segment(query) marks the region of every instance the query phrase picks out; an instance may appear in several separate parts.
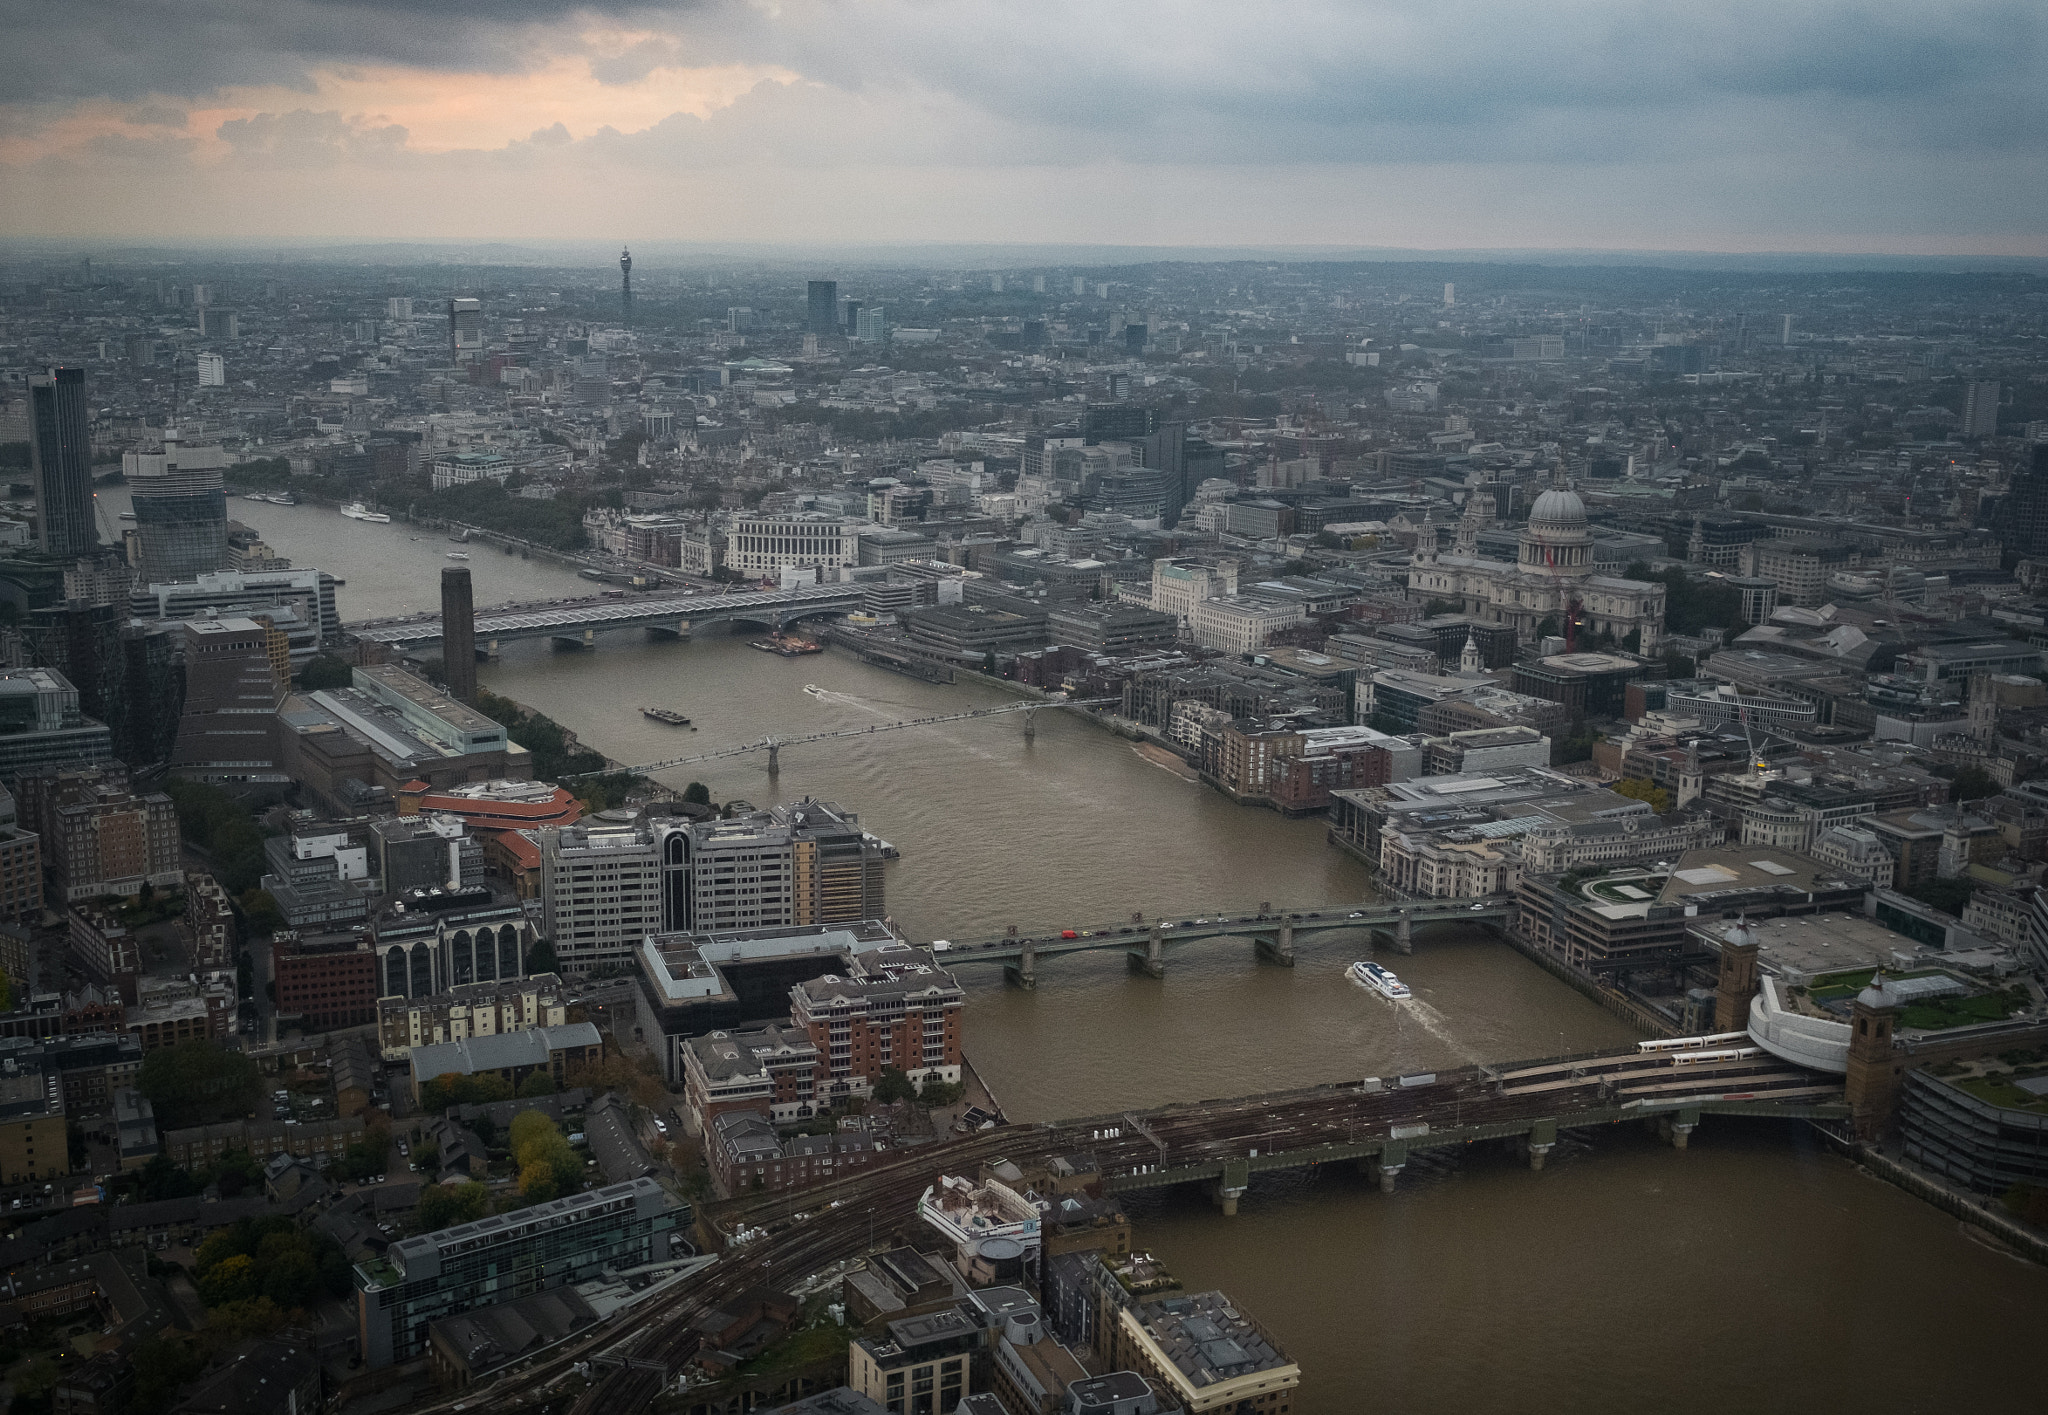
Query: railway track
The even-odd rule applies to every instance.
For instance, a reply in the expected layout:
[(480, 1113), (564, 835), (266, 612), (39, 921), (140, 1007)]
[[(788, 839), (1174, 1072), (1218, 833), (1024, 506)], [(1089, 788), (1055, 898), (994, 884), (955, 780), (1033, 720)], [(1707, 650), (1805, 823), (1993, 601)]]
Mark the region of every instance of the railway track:
[(707, 1206), (707, 1216), (727, 1232), (763, 1227), (767, 1234), (725, 1253), (719, 1261), (563, 1346), (450, 1398), (418, 1407), (412, 1415), (450, 1415), (486, 1404), (496, 1414), (543, 1410), (565, 1401), (565, 1379), (585, 1361), (602, 1373), (564, 1408), (563, 1415), (635, 1415), (658, 1397), (699, 1348), (692, 1322), (749, 1286), (792, 1282), (865, 1252), (874, 1239), (876, 1214), (893, 1226), (940, 1173), (974, 1173), (983, 1162), (1002, 1156), (1025, 1159), (1077, 1151), (1092, 1152), (1104, 1177), (1208, 1165), (1227, 1159), (1354, 1143), (1399, 1123), (1458, 1128), (1528, 1121), (1533, 1111), (1568, 1129), (1576, 1115), (1611, 1117), (1618, 1101), (1669, 1105), (1695, 1095), (1706, 1101), (1728, 1095), (1804, 1102), (1839, 1092), (1839, 1084), (1762, 1055), (1673, 1061), (1670, 1054), (1625, 1054), (1560, 1060), (1503, 1071), (1472, 1067), (1441, 1073), (1425, 1084), (1368, 1091), (1358, 1084), (1177, 1106), (1146, 1114), (1142, 1127), (1123, 1117), (1004, 1127), (909, 1150), (902, 1158), (803, 1191), (744, 1197)]

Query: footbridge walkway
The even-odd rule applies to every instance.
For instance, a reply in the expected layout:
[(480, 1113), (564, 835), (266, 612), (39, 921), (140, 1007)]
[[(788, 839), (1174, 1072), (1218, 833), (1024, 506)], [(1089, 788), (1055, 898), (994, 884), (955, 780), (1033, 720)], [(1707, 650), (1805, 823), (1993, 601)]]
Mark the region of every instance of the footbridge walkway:
[(1363, 902), (1351, 907), (1320, 904), (1312, 909), (1276, 908), (1268, 902), (1251, 914), (1228, 912), (1147, 920), (1139, 912), (1112, 923), (1070, 927), (1032, 936), (1021, 936), (1014, 926), (1003, 937), (972, 941), (940, 941), (933, 947), (948, 968), (986, 962), (1003, 964), (1007, 980), (1025, 988), (1035, 986), (1038, 961), (1061, 954), (1110, 949), (1124, 949), (1133, 968), (1155, 977), (1163, 976), (1167, 950), (1220, 938), (1251, 939), (1260, 959), (1283, 966), (1295, 964), (1295, 940), (1302, 935), (1337, 930), (1367, 930), (1386, 936), (1397, 953), (1412, 953), (1414, 928), (1433, 923), (1483, 924), (1503, 930), (1512, 922), (1516, 905), (1509, 896), (1398, 902)]
[[(548, 637), (573, 646), (595, 647), (598, 634), (631, 629), (685, 639), (696, 629), (717, 623), (749, 622), (778, 630), (805, 618), (845, 613), (860, 608), (865, 591), (860, 584), (815, 584), (786, 589), (700, 594), (641, 594), (623, 599), (596, 597), (556, 603), (516, 605), (475, 615), (474, 630), (478, 653), (494, 656), (500, 642)], [(356, 637), (406, 651), (441, 643), (443, 628), (440, 615), (423, 615), (400, 620), (371, 622), (348, 627)]]

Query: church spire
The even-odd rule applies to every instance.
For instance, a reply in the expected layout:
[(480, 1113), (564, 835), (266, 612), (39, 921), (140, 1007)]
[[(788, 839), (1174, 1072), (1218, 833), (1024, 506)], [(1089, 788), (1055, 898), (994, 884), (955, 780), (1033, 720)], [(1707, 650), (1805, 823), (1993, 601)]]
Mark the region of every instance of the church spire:
[(1473, 674), (1483, 671), (1480, 649), (1476, 643), (1476, 636), (1468, 630), (1468, 636), (1460, 657), (1460, 672), (1467, 674)]

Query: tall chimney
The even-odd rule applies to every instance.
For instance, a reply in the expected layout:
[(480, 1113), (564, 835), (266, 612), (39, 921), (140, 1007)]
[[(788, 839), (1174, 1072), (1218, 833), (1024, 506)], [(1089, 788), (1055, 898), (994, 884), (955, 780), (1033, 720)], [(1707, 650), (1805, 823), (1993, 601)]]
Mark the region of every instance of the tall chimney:
[(451, 696), (464, 703), (474, 706), (477, 696), (473, 602), (470, 571), (468, 567), (443, 567), (441, 584), (443, 633), (442, 641), (446, 680)]

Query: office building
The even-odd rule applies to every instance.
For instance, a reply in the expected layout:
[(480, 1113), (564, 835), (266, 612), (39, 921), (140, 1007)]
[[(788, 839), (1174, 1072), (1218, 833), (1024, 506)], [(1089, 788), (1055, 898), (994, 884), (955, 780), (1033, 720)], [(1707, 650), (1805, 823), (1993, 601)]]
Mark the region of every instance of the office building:
[(0, 1174), (10, 1186), (60, 1178), (70, 1171), (61, 1082), (37, 1069), (0, 1074)]
[(857, 816), (824, 802), (808, 799), (731, 819), (692, 822), (680, 817), (646, 817), (630, 822), (585, 822), (530, 834), (539, 855), (541, 909), (562, 967), (572, 973), (630, 964), (641, 941), (653, 933), (742, 931), (790, 925), (843, 923), (878, 917), (884, 912), (882, 847), (861, 830)]
[(395, 895), (437, 888), (450, 891), (484, 883), (489, 869), (482, 843), (469, 833), (461, 817), (435, 814), (381, 819), (369, 823), (370, 849), (384, 893)]
[(82, 715), (79, 692), (62, 674), (51, 669), (33, 668), (0, 671), (0, 784), (19, 793), (22, 779), (111, 759), (111, 734), (106, 726)]
[(859, 533), (867, 524), (854, 518), (817, 512), (805, 512), (788, 515), (742, 515), (734, 517), (726, 538), (726, 564), (730, 569), (750, 576), (773, 575), (784, 569), (816, 569), (829, 579), (837, 579), (839, 569), (859, 565)]
[(184, 636), (185, 692), (170, 764), (177, 776), (216, 784), (288, 781), (280, 762), (276, 711), (283, 697), (272, 652), (271, 629), (251, 619), (235, 617), (188, 621), (180, 626)]
[(449, 336), (449, 350), (451, 362), (459, 364), (481, 358), (484, 347), (483, 319), (480, 301), (474, 298), (451, 298), (448, 302)]
[[(15, 804), (4, 788), (0, 788), (0, 922), (27, 922), (39, 919), (43, 905), (41, 840), (35, 833), (20, 828), (15, 821)], [(9, 966), (5, 971), (27, 980), (26, 958), (19, 972)]]
[(377, 1019), (378, 979), (377, 957), (367, 936), (356, 931), (332, 932), (293, 929), (276, 933), (271, 942), (276, 1011), (280, 1017), (296, 1017), (304, 1029), (320, 1031), (365, 1026)]
[(1965, 401), (1959, 430), (1964, 437), (1995, 437), (1998, 430), (1998, 410), (2002, 386), (1996, 381), (1971, 381), (1965, 385)]
[(380, 1368), (410, 1360), (426, 1352), (429, 1324), (445, 1316), (669, 1259), (690, 1221), (688, 1207), (673, 1206), (655, 1180), (643, 1178), (393, 1243), (381, 1258), (358, 1265), (355, 1272), (361, 1357), (367, 1367)]
[(89, 555), (98, 545), (91, 486), (92, 446), (84, 368), (54, 367), (29, 377), (29, 421), (31, 466), (38, 504), (38, 545), (48, 556), (71, 561)]
[(848, 1348), (848, 1384), (861, 1395), (877, 1403), (892, 1415), (937, 1415), (956, 1411), (971, 1389), (985, 1343), (984, 1329), (958, 1306), (946, 1306), (934, 1312), (888, 1322), (882, 1336), (857, 1338)]
[(719, 1029), (731, 1030), (790, 1017), (791, 988), (808, 979), (855, 972), (854, 959), (885, 950), (908, 949), (887, 924), (871, 920), (845, 925), (776, 927), (737, 931), (657, 934), (644, 940), (637, 949), (639, 993), (634, 1038), (656, 1048), (670, 1083), (684, 1085), (688, 1063), (683, 1053), (686, 1040)]
[(466, 985), (521, 977), (541, 933), (521, 902), (482, 887), (467, 887), (458, 891), (424, 890), (393, 898), (369, 920), (371, 950), (376, 954), (381, 997), (424, 998)]
[(1221, 1291), (1174, 1295), (1138, 1303), (1120, 1312), (1115, 1329), (1107, 1334), (1114, 1365), (1157, 1380), (1189, 1415), (1216, 1411), (1288, 1415), (1301, 1378), (1300, 1368), (1281, 1351), (1271, 1334)]
[(889, 325), (884, 307), (877, 305), (859, 309), (854, 316), (853, 337), (858, 340), (880, 344), (889, 342)]
[(222, 448), (185, 443), (174, 429), (167, 429), (160, 450), (124, 454), (123, 472), (132, 494), (140, 556), (138, 567), (143, 583), (154, 584), (196, 580), (200, 575), (225, 569), (227, 557), (227, 511), (221, 476), (228, 459)]
[(202, 352), (196, 356), (197, 385), (202, 388), (213, 387), (224, 387), (226, 383), (225, 358), (220, 354)]
[(314, 568), (254, 571), (218, 571), (199, 574), (194, 580), (148, 585), (134, 593), (127, 610), (138, 620), (187, 620), (219, 615), (252, 616), (274, 610), (293, 611), (287, 627), (292, 661), (295, 667), (340, 641), (341, 623), (336, 604), (334, 576)]
[(837, 283), (829, 280), (810, 280), (807, 289), (807, 310), (806, 331), (812, 334), (823, 335), (839, 332)]

